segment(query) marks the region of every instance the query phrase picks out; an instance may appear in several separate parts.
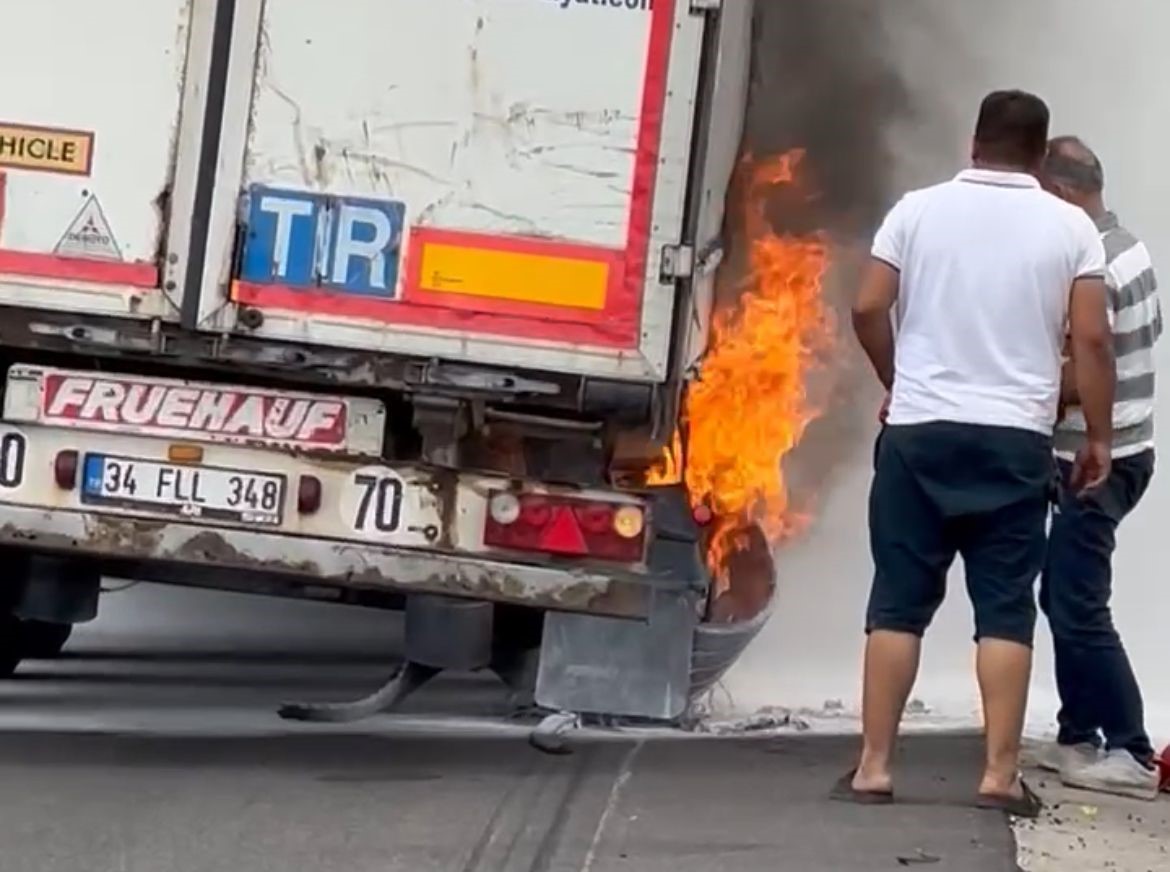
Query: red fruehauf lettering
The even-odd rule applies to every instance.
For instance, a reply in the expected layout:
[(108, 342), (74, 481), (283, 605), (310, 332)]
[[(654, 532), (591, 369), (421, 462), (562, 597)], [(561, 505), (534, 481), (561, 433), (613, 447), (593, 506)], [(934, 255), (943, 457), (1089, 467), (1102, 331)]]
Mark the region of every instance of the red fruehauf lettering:
[(201, 433), (264, 441), (310, 445), (342, 445), (347, 433), (347, 409), (345, 403), (335, 400), (284, 396), (224, 388), (200, 387), (49, 373), (46, 377), (41, 416), (48, 422), (95, 423), (113, 426), (124, 425), (127, 430)]

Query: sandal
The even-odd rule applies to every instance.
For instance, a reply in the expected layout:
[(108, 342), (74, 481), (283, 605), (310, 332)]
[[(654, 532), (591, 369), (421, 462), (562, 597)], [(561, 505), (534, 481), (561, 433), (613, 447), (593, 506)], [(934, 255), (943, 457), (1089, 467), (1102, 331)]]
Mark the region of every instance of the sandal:
[(862, 791), (853, 787), (853, 781), (857, 773), (857, 769), (853, 769), (836, 782), (830, 793), (830, 799), (835, 801), (846, 802), (863, 805), (887, 805), (894, 802), (894, 796), (892, 790), (886, 791)]
[(1043, 801), (1021, 777), (1019, 782), (1023, 795), (1018, 797), (1006, 795), (979, 794), (976, 801), (976, 807), (981, 809), (988, 810), (1002, 811), (1019, 818), (1034, 819), (1038, 817), (1043, 808)]

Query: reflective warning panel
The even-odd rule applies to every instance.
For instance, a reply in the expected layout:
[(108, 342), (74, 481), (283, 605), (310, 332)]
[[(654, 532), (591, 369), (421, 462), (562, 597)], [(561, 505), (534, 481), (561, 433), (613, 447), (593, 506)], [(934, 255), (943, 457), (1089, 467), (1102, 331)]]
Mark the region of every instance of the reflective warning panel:
[(542, 251), (539, 244), (516, 242), (507, 247), (490, 248), (450, 233), (446, 242), (430, 239), (419, 233), (419, 290), (440, 294), (452, 294), (594, 310), (604, 310), (612, 265), (602, 257), (584, 258), (564, 255), (556, 245), (546, 245), (548, 251)]

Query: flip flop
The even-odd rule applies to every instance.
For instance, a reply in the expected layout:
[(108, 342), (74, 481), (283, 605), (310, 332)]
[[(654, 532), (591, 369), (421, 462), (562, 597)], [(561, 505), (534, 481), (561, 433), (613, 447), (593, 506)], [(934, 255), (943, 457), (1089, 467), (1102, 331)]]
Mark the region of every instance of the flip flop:
[(894, 803), (894, 795), (892, 791), (863, 791), (853, 788), (853, 782), (858, 770), (853, 769), (837, 781), (830, 792), (830, 799), (835, 801), (846, 802), (863, 805), (887, 805)]
[(1021, 797), (984, 794), (979, 794), (976, 801), (976, 807), (981, 809), (988, 810), (1002, 811), (1014, 816), (1027, 819), (1034, 819), (1038, 817), (1043, 808), (1043, 802), (1024, 780), (1020, 778), (1020, 784), (1023, 793)]

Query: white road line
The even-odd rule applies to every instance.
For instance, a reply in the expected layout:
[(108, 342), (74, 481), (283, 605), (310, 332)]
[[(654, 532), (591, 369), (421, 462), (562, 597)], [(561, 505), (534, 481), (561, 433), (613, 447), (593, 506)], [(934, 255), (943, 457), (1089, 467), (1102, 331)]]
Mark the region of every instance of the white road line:
[(632, 775), (634, 763), (638, 755), (646, 743), (646, 739), (640, 739), (627, 754), (611, 789), (604, 809), (600, 817), (587, 853), (580, 868), (580, 872), (591, 872), (596, 859), (597, 851), (610, 818), (620, 802), (622, 791)]

